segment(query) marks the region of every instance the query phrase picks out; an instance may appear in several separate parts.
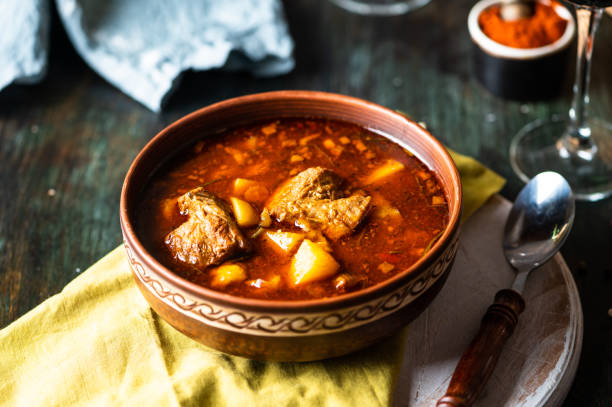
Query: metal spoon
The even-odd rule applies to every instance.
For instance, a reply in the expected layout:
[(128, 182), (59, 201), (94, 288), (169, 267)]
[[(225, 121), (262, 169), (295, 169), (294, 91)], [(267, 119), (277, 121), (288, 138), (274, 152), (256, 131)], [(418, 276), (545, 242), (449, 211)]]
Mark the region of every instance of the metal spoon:
[(500, 4), (500, 14), (501, 18), (505, 21), (513, 21), (533, 16), (535, 12), (535, 1), (531, 0), (503, 0)]
[(503, 289), (496, 294), (494, 304), (489, 307), (483, 319), (478, 333), (462, 356), (455, 370), (446, 393), (437, 403), (437, 407), (468, 407), (475, 401), (482, 390), (494, 369), (504, 344), (511, 335), (518, 321), (518, 316), (523, 310), (525, 305), (522, 295), (529, 272), (549, 260), (560, 248), (566, 239), (573, 223), (575, 208), (574, 198), (570, 186), (562, 176), (554, 172), (543, 172), (534, 177), (520, 192), (512, 208), (505, 224), (503, 246), (506, 259), (518, 272), (511, 289)]

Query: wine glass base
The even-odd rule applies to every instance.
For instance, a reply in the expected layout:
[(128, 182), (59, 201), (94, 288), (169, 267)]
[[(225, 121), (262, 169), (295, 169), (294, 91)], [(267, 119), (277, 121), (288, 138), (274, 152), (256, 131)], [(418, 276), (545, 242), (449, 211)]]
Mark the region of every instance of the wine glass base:
[(579, 150), (572, 152), (567, 149), (561, 138), (568, 127), (566, 122), (557, 117), (547, 121), (539, 120), (524, 126), (512, 141), (510, 148), (510, 160), (513, 170), (525, 183), (542, 171), (554, 171), (564, 176), (572, 188), (576, 199), (587, 201), (596, 201), (612, 195), (612, 125), (600, 120), (589, 120), (594, 146), (587, 150)]
[(362, 15), (381, 16), (392, 16), (404, 14), (410, 11), (424, 6), (432, 0), (331, 0), (334, 4), (351, 12)]

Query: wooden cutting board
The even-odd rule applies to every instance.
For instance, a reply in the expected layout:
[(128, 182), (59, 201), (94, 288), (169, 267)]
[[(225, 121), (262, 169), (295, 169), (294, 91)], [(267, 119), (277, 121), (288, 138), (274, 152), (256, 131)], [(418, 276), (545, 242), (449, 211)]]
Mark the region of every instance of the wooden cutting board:
[[(454, 268), (441, 292), (424, 313), (406, 328), (405, 354), (395, 393), (395, 406), (435, 406), (436, 400), (444, 394), (459, 358), (478, 330), (481, 319), (497, 291), (510, 286), (515, 272), (506, 264), (501, 245), (503, 228), (511, 203), (496, 195), (463, 225), (459, 248)], [(553, 259), (530, 275), (524, 295), (526, 306), (513, 335), (507, 343), (489, 382), (475, 406), (487, 407), (506, 406), (559, 406), (565, 398), (575, 375), (582, 345), (583, 319), (578, 292), (571, 274), (559, 253)]]

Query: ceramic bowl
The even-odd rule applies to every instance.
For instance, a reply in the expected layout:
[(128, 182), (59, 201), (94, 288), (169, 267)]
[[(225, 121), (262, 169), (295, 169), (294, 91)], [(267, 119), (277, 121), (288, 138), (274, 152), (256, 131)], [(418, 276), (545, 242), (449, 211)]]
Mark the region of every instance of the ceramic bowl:
[(542, 47), (526, 49), (509, 47), (496, 42), (486, 36), (479, 26), (478, 17), (487, 8), (500, 3), (500, 0), (481, 0), (474, 5), (468, 16), (468, 29), (474, 45), (473, 52), (474, 71), (477, 79), (492, 93), (503, 98), (518, 100), (537, 100), (551, 98), (559, 94), (566, 75), (569, 58), (569, 48), (575, 33), (575, 21), (569, 10), (561, 4), (555, 4), (555, 11), (568, 22), (564, 33), (557, 41)]
[[(121, 194), (120, 219), (125, 246), (136, 283), (151, 307), (165, 320), (177, 329), (192, 338), (220, 351), (255, 359), (283, 361), (310, 361), (346, 354), (374, 343), (403, 327), (423, 311), (441, 289), (451, 269), (457, 248), (462, 200), (460, 179), (456, 167), (444, 147), (425, 129), (396, 112), (366, 101), (342, 95), (304, 91), (280, 91), (239, 97), (211, 105), (186, 116), (164, 129), (147, 144), (134, 160), (126, 176)], [(377, 285), (358, 291), (327, 299), (298, 301), (275, 301), (235, 297), (194, 284), (180, 277), (158, 262), (142, 245), (134, 227), (134, 213), (146, 184), (159, 165), (183, 147), (208, 134), (214, 134), (227, 128), (281, 117), (318, 117), (347, 121), (377, 132), (413, 152), (438, 175), (448, 200), (450, 213), (448, 226), (439, 240), (426, 255), (410, 268)]]

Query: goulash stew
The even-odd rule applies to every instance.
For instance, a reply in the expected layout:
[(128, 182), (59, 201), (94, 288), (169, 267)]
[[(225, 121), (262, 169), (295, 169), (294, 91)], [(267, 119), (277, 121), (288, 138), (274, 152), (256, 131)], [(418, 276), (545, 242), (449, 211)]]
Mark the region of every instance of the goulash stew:
[(349, 123), (319, 119), (284, 119), (233, 129), (219, 136), (201, 140), (179, 154), (154, 175), (146, 189), (138, 213), (138, 234), (145, 247), (164, 265), (186, 279), (203, 286), (237, 296), (279, 300), (292, 300), (330, 297), (372, 286), (406, 269), (426, 254), (442, 233), (449, 221), (447, 200), (436, 175), (407, 150), (381, 136)]

